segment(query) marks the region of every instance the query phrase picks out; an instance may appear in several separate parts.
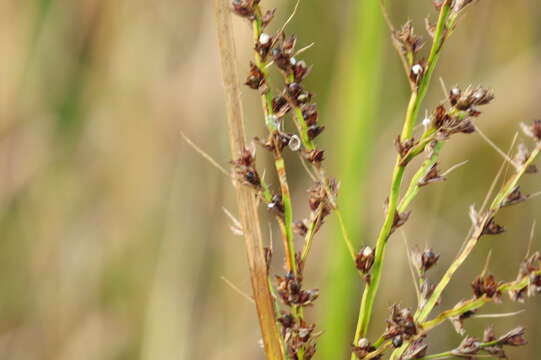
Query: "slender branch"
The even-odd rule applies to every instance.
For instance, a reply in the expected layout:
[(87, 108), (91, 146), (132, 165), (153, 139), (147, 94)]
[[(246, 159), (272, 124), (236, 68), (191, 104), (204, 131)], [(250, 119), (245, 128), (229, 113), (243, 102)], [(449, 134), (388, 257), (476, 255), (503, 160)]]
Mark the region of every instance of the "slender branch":
[[(279, 181), (284, 209), (284, 224), (286, 238), (284, 239), (288, 269), (293, 274), (297, 275), (296, 253), (293, 234), (293, 214), (292, 205), (284, 159), (279, 151), (274, 151), (274, 162)], [(272, 97), (272, 93), (270, 89), (261, 95), (261, 100), (265, 118), (265, 123), (270, 134), (279, 130), (273, 120)], [(258, 42), (262, 32), (261, 10), (258, 5), (256, 8), (256, 17), (252, 22), (254, 43)], [(255, 63), (262, 73), (266, 83), (270, 85), (268, 72), (266, 68), (266, 63), (257, 51), (254, 51)]]
[(343, 238), (345, 242), (351, 257), (354, 262), (355, 262), (356, 257), (354, 247), (349, 236), (341, 211), (337, 206), (334, 211), (338, 219)]
[[(538, 156), (541, 150), (539, 144), (532, 152), (527, 160), (521, 167), (518, 172), (509, 179), (495, 196), (494, 199), (486, 213), (481, 216), (480, 221), (476, 226), (472, 235), (456, 258), (443, 276), (423, 308), (419, 309), (414, 316), (415, 320), (420, 323), (424, 322), (435, 306), (447, 286), (458, 269), (465, 261), (469, 256), (483, 235), (486, 227), (502, 206), (503, 201), (511, 194), (516, 187), (520, 179), (526, 172), (528, 168)], [(410, 342), (406, 342), (401, 347), (393, 352), (391, 359), (398, 359), (409, 346)]]
[[(324, 186), (335, 213), (338, 219), (343, 239), (354, 262), (356, 257), (354, 248), (350, 239), (342, 216), (335, 199), (328, 186), (328, 179), (323, 168), (319, 165), (312, 164), (313, 171)], [(305, 120), (302, 109), (294, 103), (289, 103), (293, 110), (293, 119), (298, 132), (299, 133), (301, 142), (305, 150), (310, 151), (317, 149), (309, 134), (309, 129)], [(302, 252), (302, 258), (303, 260), (310, 248), (315, 232), (313, 231), (316, 224), (312, 223), (304, 243), (307, 245)], [(288, 74), (282, 71), (284, 79), (287, 84), (291, 83), (295, 81), (294, 74)], [(296, 55), (300, 53), (311, 46), (311, 44), (303, 49), (299, 50)], [(298, 1), (296, 7), (292, 15), (294, 14), (299, 3)], [(283, 33), (283, 29), (278, 33)]]
[(531, 154), (527, 161), (522, 167), (519, 172), (512, 176), (495, 197), (486, 215), (482, 216), (482, 221), (477, 226), (472, 236), (462, 251), (449, 268), (442, 278), (424, 307), (416, 316), (416, 320), (423, 321), (427, 318), (447, 285), (456, 271), (463, 263), (469, 255), (484, 233), (484, 229), (501, 207), (504, 199), (508, 197), (515, 188), (520, 179), (539, 154), (540, 150), (538, 146)]
[(433, 153), (431, 157), (425, 160), (419, 169), (414, 175), (406, 192), (403, 197), (398, 206), (398, 210), (400, 213), (405, 212), (411, 202), (419, 192), (421, 180), (425, 177), (438, 160), (440, 151), (443, 146), (443, 142), (438, 141), (433, 149)]
[[(465, 302), (459, 307), (448, 310), (441, 313), (432, 320), (421, 323), (419, 327), (421, 330), (418, 335), (409, 340), (408, 344), (429, 332), (451, 318), (456, 317), (471, 311), (476, 310), (493, 301), (493, 299), (484, 295), (479, 298), (474, 298)], [(498, 289), (501, 293), (516, 291), (528, 286), (530, 280), (529, 275), (519, 280), (505, 283), (499, 286)], [(392, 347), (392, 340), (386, 340), (382, 335), (374, 345), (377, 349), (366, 356), (363, 360), (367, 360), (375, 358)], [(403, 351), (397, 351), (398, 349), (393, 352), (391, 359), (398, 359), (400, 355), (402, 355), (406, 348), (399, 348)], [(530, 275), (541, 275), (541, 271), (536, 271)]]
[[(275, 321), (274, 301), (269, 288), (266, 263), (263, 250), (263, 244), (256, 201), (252, 191), (248, 188), (239, 184), (235, 184), (236, 195), (242, 224), (249, 265), (254, 298), (256, 305), (267, 360), (280, 360), (284, 359), (282, 351), (280, 336)], [(230, 10), (226, 0), (214, 0), (214, 6), (224, 87), (231, 153), (233, 158), (237, 158), (245, 148), (245, 131), (237, 69), (237, 64)]]
[(410, 137), (417, 118), (420, 105), (424, 99), (428, 90), (430, 82), (440, 56), (442, 47), (444, 42), (448, 36), (448, 28), (447, 24), (451, 10), (451, 0), (444, 0), (446, 1), (442, 4), (435, 31), (432, 45), (427, 62), (425, 73), (420, 82), (417, 92), (413, 92), (412, 98), (410, 102), (411, 107), (407, 110), (412, 113), (410, 117), (406, 122), (402, 134), (402, 141)]
[(305, 241), (304, 246), (301, 253), (301, 261), (304, 262), (311, 249), (312, 243), (317, 229), (320, 225), (322, 206), (321, 203), (316, 211), (313, 219), (312, 220), (305, 237)]
[[(396, 161), (393, 173), (387, 213), (382, 227), (377, 238), (375, 259), (371, 274), (371, 281), (365, 288), (361, 301), (358, 321), (354, 339), (354, 343), (357, 343), (360, 338), (365, 336), (367, 331), (371, 316), (374, 302), (381, 278), (385, 248), (389, 237), (392, 231), (398, 203), (399, 199), (399, 194), (404, 174), (406, 164), (403, 164), (400, 155)], [(412, 92), (408, 106), (402, 131), (400, 138), (401, 142), (411, 138), (418, 113), (419, 108), (426, 94), (432, 75), (437, 63), (442, 45), (447, 36), (446, 25), (450, 11), (450, 5), (451, 1), (446, 0), (441, 8), (432, 46), (427, 63), (425, 72), (416, 89)], [(352, 352), (351, 359), (353, 360), (357, 357)]]

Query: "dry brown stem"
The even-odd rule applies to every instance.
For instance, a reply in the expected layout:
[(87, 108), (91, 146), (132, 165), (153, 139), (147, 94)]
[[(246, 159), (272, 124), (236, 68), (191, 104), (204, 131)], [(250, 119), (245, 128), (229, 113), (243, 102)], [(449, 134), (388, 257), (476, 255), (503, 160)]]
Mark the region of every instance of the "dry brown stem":
[[(256, 199), (251, 189), (240, 184), (234, 184), (240, 216), (244, 234), (254, 298), (255, 301), (267, 359), (282, 360), (283, 358), (278, 330), (276, 327), (273, 300), (268, 283), (267, 267), (264, 256), (261, 230), (257, 208)], [(234, 160), (238, 158), (245, 147), (245, 129), (237, 70), (237, 64), (230, 10), (227, 0), (215, 0), (214, 4), (225, 97), (231, 153)]]

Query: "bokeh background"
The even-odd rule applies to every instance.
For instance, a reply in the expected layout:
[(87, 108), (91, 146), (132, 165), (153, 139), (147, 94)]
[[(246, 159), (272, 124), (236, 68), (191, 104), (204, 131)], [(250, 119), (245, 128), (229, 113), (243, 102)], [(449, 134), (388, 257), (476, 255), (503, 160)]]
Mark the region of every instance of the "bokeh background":
[[(242, 238), (232, 235), (224, 207), (237, 214), (230, 182), (181, 139), (181, 131), (226, 167), (229, 160), (224, 105), (211, 1), (165, 0), (1, 0), (0, 5), (0, 359), (113, 359), (117, 360), (222, 359), (262, 359), (254, 307), (221, 279), (225, 278), (247, 293), (250, 289)], [(393, 138), (399, 131), (409, 92), (376, 1), (341, 1), (305, 0), (287, 30), (298, 35), (301, 46), (316, 42), (302, 57), (316, 66), (305, 84), (314, 92), (327, 130), (319, 139), (327, 152), (326, 167), (342, 181), (340, 201), (355, 242), (372, 243), (381, 222), (394, 155)], [(437, 79), (441, 77), (447, 85), (482, 84), (495, 89), (497, 96), (478, 124), (501, 148), (508, 148), (520, 122), (541, 118), (541, 33), (538, 1), (483, 0), (471, 7), (445, 50), (423, 113), (444, 97)], [(431, 276), (436, 280), (457, 251), (470, 225), (466, 210), (471, 203), (480, 204), (503, 159), (477, 135), (455, 137), (443, 153), (442, 168), (469, 159), (443, 183), (422, 190), (404, 234), (412, 246), (431, 246), (442, 255), (440, 265)], [(355, 276), (332, 216), (318, 236), (307, 266), (307, 286), (321, 289), (321, 297), (307, 316), (326, 332), (322, 334), (318, 359), (346, 359), (362, 286)], [(500, 279), (514, 279), (519, 262), (525, 254), (533, 224), (538, 221), (533, 247), (540, 248), (541, 204), (539, 198), (503, 212), (499, 218), (508, 230), (504, 235), (484, 240), (451, 284), (441, 308), (446, 308), (472, 293), (468, 283), (482, 270), (488, 251), (492, 249), (490, 269)], [(390, 243), (386, 271), (374, 321), (374, 338), (383, 329), (388, 307), (395, 302), (415, 307), (413, 288), (406, 263), (403, 236), (397, 233)], [(500, 334), (521, 323), (528, 327), (529, 347), (510, 351), (515, 359), (538, 359), (541, 341), (539, 299), (532, 299), (525, 305), (507, 304), (483, 310), (488, 313), (528, 310), (511, 318), (479, 320), (468, 324), (468, 331), (476, 336), (491, 322)], [(435, 16), (430, 1), (390, 1), (389, 12), (396, 25), (413, 18), (420, 33), (424, 33), (424, 16)], [(289, 171), (297, 219), (307, 215), (305, 189), (309, 183), (301, 166), (291, 157)], [(250, 137), (265, 133), (256, 95), (246, 89), (244, 99)], [(245, 72), (250, 56), (250, 31), (245, 22), (235, 19), (241, 73)], [(432, 334), (431, 352), (451, 349), (461, 340), (448, 323)], [(293, 9), (294, 0), (264, 1), (264, 7), (278, 7), (276, 30)], [(524, 192), (541, 191), (539, 176), (523, 180)], [(266, 166), (263, 154), (259, 166)]]

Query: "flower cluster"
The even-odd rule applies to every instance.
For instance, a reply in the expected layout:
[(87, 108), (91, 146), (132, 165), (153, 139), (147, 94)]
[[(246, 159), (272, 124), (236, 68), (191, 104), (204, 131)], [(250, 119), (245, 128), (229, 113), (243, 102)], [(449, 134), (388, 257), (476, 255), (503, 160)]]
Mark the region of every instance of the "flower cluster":
[(250, 150), (245, 148), (238, 159), (232, 161), (233, 167), (233, 176), (235, 180), (242, 184), (250, 186), (256, 189), (261, 189), (261, 180), (256, 168), (255, 163), (255, 150)]
[(496, 282), (494, 276), (489, 274), (489, 275), (477, 277), (471, 284), (475, 297), (478, 298), (485, 296), (492, 299), (496, 302), (501, 302), (501, 297), (502, 295), (500, 289), (499, 291), (500, 282)]
[[(289, 358), (294, 359), (298, 359), (298, 351), (302, 349), (305, 359), (309, 359), (314, 355), (316, 348), (316, 341), (319, 334), (314, 332), (315, 324), (310, 324), (298, 316), (300, 307), (310, 306), (319, 295), (318, 289), (308, 290), (302, 290), (302, 276), (296, 276), (289, 272), (285, 277), (275, 276), (278, 282), (277, 291), (279, 296), (286, 305), (293, 309), (293, 312), (286, 311), (282, 311), (282, 316), (277, 319), (282, 327), (282, 333)], [(302, 272), (302, 265), (298, 267)]]
[(477, 107), (489, 104), (494, 98), (493, 92), (480, 87), (474, 88), (470, 87), (463, 91), (455, 86), (449, 91), (448, 100), (451, 106), (448, 110), (443, 104), (437, 106), (431, 117), (431, 125), (437, 132), (436, 138), (440, 140), (447, 139), (452, 135), (458, 133), (462, 133), (469, 134), (475, 132), (475, 127), (472, 120), (482, 114)]
[[(358, 359), (362, 359), (366, 357), (367, 355), (376, 350), (376, 348), (370, 343), (368, 339), (364, 338), (360, 338), (362, 339), (359, 339), (358, 343), (352, 346), (352, 350), (355, 355), (356, 355)], [(372, 358), (373, 359), (378, 360), (382, 358), (382, 355), (379, 355)]]
[(302, 348), (304, 352), (303, 357), (308, 359), (312, 358), (316, 350), (316, 343), (315, 341), (320, 334), (315, 332), (315, 324), (310, 325), (303, 320), (296, 321), (293, 315), (287, 313), (277, 319), (282, 327), (282, 335), (287, 345), (287, 354), (290, 359), (298, 359), (298, 351)]
[(387, 326), (385, 331), (383, 337), (387, 339), (393, 339), (393, 344), (396, 348), (402, 345), (403, 340), (411, 338), (413, 336), (417, 335), (418, 329), (413, 317), (413, 313), (409, 309), (405, 308), (401, 309), (398, 305), (394, 304), (391, 309), (391, 315), (387, 322)]
[(513, 301), (524, 302), (525, 300), (525, 296), (533, 296), (537, 294), (541, 293), (541, 275), (539, 274), (541, 269), (541, 255), (538, 251), (530, 256), (528, 256), (522, 261), (520, 265), (519, 270), (517, 277), (517, 281), (518, 281), (524, 278), (528, 278), (528, 284), (524, 287), (515, 291), (510, 292), (510, 296)]

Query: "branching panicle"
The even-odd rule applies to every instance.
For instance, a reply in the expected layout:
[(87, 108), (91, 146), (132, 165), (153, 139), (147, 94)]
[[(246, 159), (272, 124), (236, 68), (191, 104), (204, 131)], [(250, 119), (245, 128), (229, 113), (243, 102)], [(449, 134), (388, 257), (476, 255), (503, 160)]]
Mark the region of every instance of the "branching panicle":
[[(541, 151), (541, 119), (521, 126), (524, 134), (534, 142), (533, 148), (520, 143), (513, 158), (498, 149), (475, 125), (482, 113), (479, 109), (495, 100), (494, 92), (480, 86), (461, 88), (454, 86), (446, 94), (446, 99), (425, 115), (421, 127), (416, 127), (421, 109), (444, 46), (456, 27), (457, 20), (474, 0), (432, 0), (438, 14), (436, 23), (426, 22), (428, 45), (414, 31), (413, 23), (409, 20), (397, 31), (388, 20), (393, 42), (403, 63), (411, 92), (401, 132), (393, 141), (397, 154), (385, 207), (384, 218), (373, 246), (363, 245), (357, 252), (341, 226), (355, 268), (365, 284), (352, 349), (351, 359), (381, 359), (391, 349), (390, 360), (437, 359), (453, 356), (471, 358), (486, 354), (500, 358), (507, 358), (503, 347), (525, 345), (524, 328), (519, 327), (498, 338), (491, 327), (487, 328), (482, 339), (465, 335), (464, 322), (475, 314), (486, 304), (503, 302), (503, 294), (518, 302), (541, 292), (541, 257), (540, 253), (528, 254), (520, 265), (516, 280), (510, 282), (498, 281), (485, 270), (472, 283), (473, 296), (428, 320), (452, 278), (482, 239), (506, 231), (495, 219), (501, 209), (524, 202), (531, 197), (522, 193), (519, 182), (523, 175), (536, 173), (535, 161)], [(233, 160), (232, 177), (236, 184), (247, 185), (277, 221), (284, 250), (284, 275), (276, 275), (275, 287), (270, 280), (264, 289), (274, 295), (272, 318), (280, 330), (281, 359), (308, 360), (314, 357), (318, 335), (315, 324), (307, 322), (303, 311), (319, 297), (319, 289), (304, 289), (304, 269), (315, 237), (329, 215), (335, 212), (343, 226), (336, 199), (339, 188), (338, 182), (325, 174), (322, 164), (325, 158), (324, 151), (313, 142), (324, 130), (313, 95), (305, 86), (304, 81), (313, 68), (298, 56), (310, 46), (297, 50), (297, 37), (285, 33), (285, 27), (292, 17), (275, 33), (271, 28), (276, 10), (262, 11), (259, 0), (231, 0), (231, 11), (250, 22), (253, 34), (252, 41), (253, 58), (244, 84), (260, 94), (267, 135), (254, 140), (272, 155), (278, 181), (276, 185), (267, 184), (256, 168), (255, 150), (241, 145), (238, 157)], [(382, 274), (386, 248), (396, 230), (406, 224), (412, 213), (410, 205), (425, 186), (447, 180), (449, 173), (463, 163), (454, 166), (444, 172), (440, 171), (442, 148), (458, 134), (471, 134), (477, 131), (513, 166), (514, 171), (495, 194), (487, 206), (469, 208), (472, 228), (466, 242), (438, 282), (428, 278), (428, 272), (438, 263), (439, 257), (432, 249), (408, 252), (418, 298), (415, 312), (394, 304), (384, 332), (374, 343), (366, 339)], [(307, 214), (295, 222), (284, 152), (296, 153), (301, 160), (313, 182), (307, 193)], [(450, 321), (458, 333), (465, 336), (457, 347), (444, 353), (428, 355), (427, 333), (445, 321)], [(421, 160), (409, 183), (405, 185), (406, 174), (417, 158)], [(264, 255), (267, 277), (271, 267), (272, 251), (265, 247)], [(282, 76), (278, 84), (271, 84), (270, 71), (275, 71)], [(292, 130), (285, 125), (290, 117), (296, 129)], [(294, 234), (302, 238), (303, 242), (299, 250)]]

